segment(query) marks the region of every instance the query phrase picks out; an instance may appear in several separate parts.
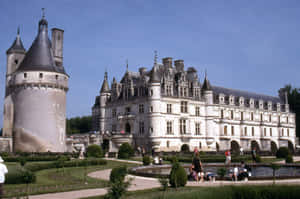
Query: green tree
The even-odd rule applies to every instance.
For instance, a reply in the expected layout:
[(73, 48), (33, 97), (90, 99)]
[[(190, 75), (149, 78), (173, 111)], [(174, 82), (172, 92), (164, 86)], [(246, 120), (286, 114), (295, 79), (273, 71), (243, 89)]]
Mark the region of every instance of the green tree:
[(279, 95), (283, 101), (285, 98), (284, 93), (287, 92), (288, 101), (290, 108), (296, 115), (296, 133), (297, 137), (300, 137), (300, 88), (294, 88), (289, 84), (290, 85), (285, 85), (285, 87), (280, 89), (279, 91)]
[(91, 146), (90, 144), (87, 148), (87, 152), (86, 150), (87, 157), (92, 157), (99, 158), (103, 156), (103, 152), (101, 147), (99, 145), (93, 144)]
[(92, 129), (92, 117), (90, 116), (84, 116), (80, 117), (76, 117), (72, 118), (66, 120), (66, 128), (67, 134), (71, 134), (84, 133), (90, 132)]

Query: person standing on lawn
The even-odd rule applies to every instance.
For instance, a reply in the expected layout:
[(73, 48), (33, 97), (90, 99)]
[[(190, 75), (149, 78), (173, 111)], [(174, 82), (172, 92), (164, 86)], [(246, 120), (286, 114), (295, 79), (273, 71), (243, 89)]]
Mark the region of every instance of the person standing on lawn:
[(256, 147), (253, 148), (251, 153), (253, 162), (256, 162)]
[(4, 161), (0, 155), (0, 198), (4, 197), (3, 196), (3, 185), (5, 181), (5, 174), (9, 172), (8, 171), (7, 168), (5, 164), (3, 164)]

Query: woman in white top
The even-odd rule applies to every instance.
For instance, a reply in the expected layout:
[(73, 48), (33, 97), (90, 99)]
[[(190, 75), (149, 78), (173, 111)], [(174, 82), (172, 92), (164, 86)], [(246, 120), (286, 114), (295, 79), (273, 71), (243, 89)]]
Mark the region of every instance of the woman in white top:
[(0, 155), (0, 198), (4, 197), (3, 196), (3, 185), (5, 181), (5, 174), (9, 172), (8, 171), (7, 168), (5, 164), (3, 164), (4, 161)]

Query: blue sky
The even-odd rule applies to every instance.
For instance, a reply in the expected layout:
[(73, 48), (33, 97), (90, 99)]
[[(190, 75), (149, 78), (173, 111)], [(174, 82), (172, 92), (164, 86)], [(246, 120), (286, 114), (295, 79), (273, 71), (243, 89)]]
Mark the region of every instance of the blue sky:
[[(70, 77), (69, 85), (70, 89), (67, 96), (67, 117), (89, 115), (96, 96), (99, 92), (106, 68), (111, 82), (113, 76), (120, 80), (126, 68), (126, 59), (129, 59), (129, 70), (136, 71), (142, 66), (150, 68), (153, 64), (154, 50), (158, 51), (159, 58), (168, 57), (185, 60), (186, 67), (193, 66), (198, 70), (200, 80), (203, 81), (205, 68), (212, 84), (227, 87), (251, 91), (276, 96), (279, 88), (289, 83), (296, 87), (300, 87), (300, 1), (296, 0), (251, 0), (247, 1), (235, 0), (212, 1), (204, 0), (186, 1), (164, 0), (113, 0), (109, 1), (99, 0), (74, 1), (68, 0), (53, 0), (49, 1), (39, 0), (18, 1), (14, 0), (0, 0), (0, 112), (3, 113), (3, 105), (6, 64), (6, 51), (15, 39), (17, 27), (21, 26), (21, 37), (26, 50), (30, 47), (37, 33), (37, 26), (41, 16), (41, 8), (46, 8), (46, 18), (49, 24), (49, 29), (55, 27), (65, 29), (64, 54), (64, 66)], [(0, 121), (2, 121), (2, 114), (0, 114)]]

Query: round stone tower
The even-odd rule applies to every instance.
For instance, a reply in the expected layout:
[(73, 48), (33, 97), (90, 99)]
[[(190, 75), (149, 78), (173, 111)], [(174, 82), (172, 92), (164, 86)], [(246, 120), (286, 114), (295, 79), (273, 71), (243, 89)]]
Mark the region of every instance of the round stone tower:
[[(66, 150), (65, 141), (66, 112), (66, 93), (68, 89), (68, 77), (62, 65), (55, 64), (55, 49), (52, 49), (51, 42), (48, 37), (48, 21), (43, 17), (39, 22), (38, 34), (29, 50), (27, 52), (23, 60), (17, 69), (12, 75), (9, 85), (14, 106), (13, 127), (13, 151), (40, 152), (63, 152)], [(58, 38), (62, 43), (62, 38)]]

